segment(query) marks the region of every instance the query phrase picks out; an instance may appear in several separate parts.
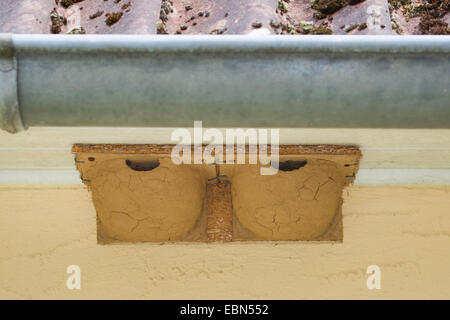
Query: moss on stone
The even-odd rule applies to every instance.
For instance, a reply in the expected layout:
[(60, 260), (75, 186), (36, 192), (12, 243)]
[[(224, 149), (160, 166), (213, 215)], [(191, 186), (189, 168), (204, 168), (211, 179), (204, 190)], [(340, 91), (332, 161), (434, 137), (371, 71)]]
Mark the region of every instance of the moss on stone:
[(320, 35), (321, 34), (332, 34), (332, 30), (329, 28), (321, 25), (317, 27), (314, 27), (310, 32), (310, 34)]
[(108, 26), (110, 26), (114, 24), (120, 20), (123, 14), (122, 12), (115, 12), (113, 13), (109, 13), (106, 15), (106, 19), (105, 22)]
[(347, 0), (313, 0), (311, 7), (316, 10), (324, 14), (331, 14), (337, 11), (346, 5), (347, 5)]

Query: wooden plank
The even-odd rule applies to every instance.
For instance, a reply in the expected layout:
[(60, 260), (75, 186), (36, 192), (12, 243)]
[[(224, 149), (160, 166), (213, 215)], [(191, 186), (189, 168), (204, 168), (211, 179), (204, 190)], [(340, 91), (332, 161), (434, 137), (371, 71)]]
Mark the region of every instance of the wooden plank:
[(213, 181), (207, 184), (206, 195), (207, 221), (207, 228), (206, 230), (209, 241), (216, 242), (225, 242), (232, 241), (233, 237), (233, 212), (231, 192), (231, 184), (227, 181)]

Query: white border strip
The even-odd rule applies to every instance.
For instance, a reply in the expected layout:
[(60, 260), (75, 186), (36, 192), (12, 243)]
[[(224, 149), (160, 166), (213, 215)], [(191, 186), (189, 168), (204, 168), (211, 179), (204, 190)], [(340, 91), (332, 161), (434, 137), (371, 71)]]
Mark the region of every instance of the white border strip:
[(69, 169), (65, 170), (0, 170), (0, 184), (7, 185), (41, 184), (46, 185), (78, 185), (82, 184), (79, 173), (76, 169)]
[(450, 169), (360, 169), (357, 174), (354, 184), (364, 186), (402, 185), (450, 185)]
[[(361, 186), (407, 185), (450, 185), (450, 169), (360, 169), (358, 173), (354, 184)], [(41, 184), (44, 185), (82, 185), (79, 174), (75, 169), (68, 169), (66, 170), (0, 170), (0, 184), (5, 185)]]

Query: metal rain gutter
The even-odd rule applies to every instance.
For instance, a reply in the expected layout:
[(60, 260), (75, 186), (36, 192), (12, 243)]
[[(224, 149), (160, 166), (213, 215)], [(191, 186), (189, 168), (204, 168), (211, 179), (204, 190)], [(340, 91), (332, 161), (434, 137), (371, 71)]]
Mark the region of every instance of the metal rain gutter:
[(205, 127), (408, 128), (450, 128), (450, 36), (259, 36), (231, 35), (214, 36), (112, 35), (14, 35), (0, 36), (0, 128), (14, 133), (30, 126), (115, 126), (138, 127), (191, 127), (194, 120), (202, 120)]
[(17, 62), (14, 53), (14, 49), (11, 37), (0, 34), (0, 129), (2, 129), (12, 133), (24, 130), (22, 123), (19, 110), (17, 87)]

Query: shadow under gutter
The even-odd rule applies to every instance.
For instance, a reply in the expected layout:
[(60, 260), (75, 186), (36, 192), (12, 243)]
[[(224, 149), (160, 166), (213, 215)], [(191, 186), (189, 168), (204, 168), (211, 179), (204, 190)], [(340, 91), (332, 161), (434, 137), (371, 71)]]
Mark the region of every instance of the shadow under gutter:
[(15, 35), (0, 35), (0, 128), (14, 133), (30, 126), (115, 126), (138, 127), (191, 127), (194, 120), (202, 120), (205, 127), (285, 127), (312, 128), (450, 128), (450, 36), (256, 36), (234, 35), (227, 36), (97, 35)]

